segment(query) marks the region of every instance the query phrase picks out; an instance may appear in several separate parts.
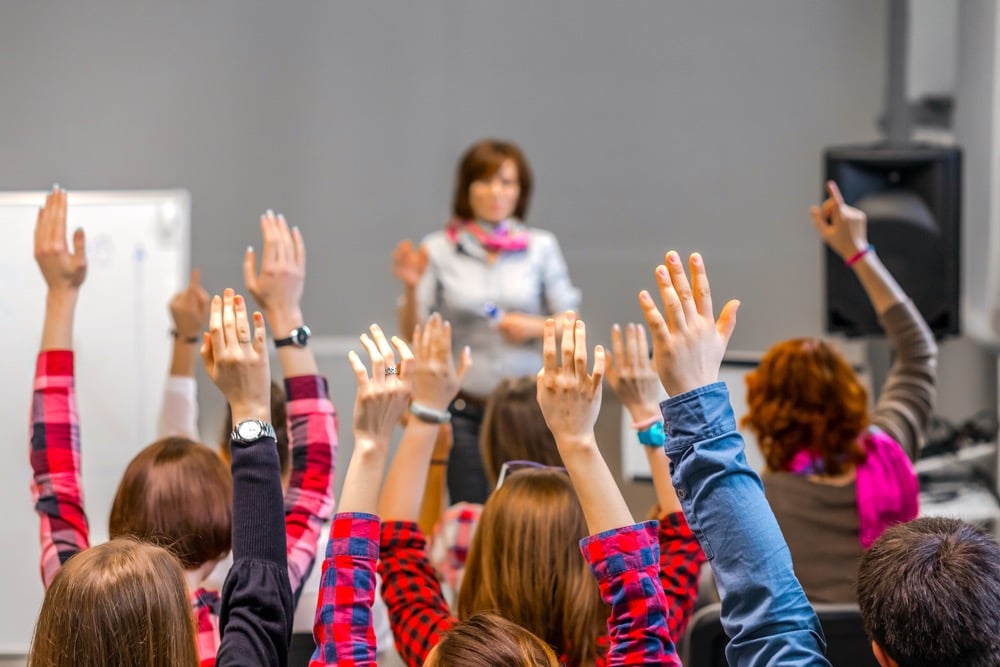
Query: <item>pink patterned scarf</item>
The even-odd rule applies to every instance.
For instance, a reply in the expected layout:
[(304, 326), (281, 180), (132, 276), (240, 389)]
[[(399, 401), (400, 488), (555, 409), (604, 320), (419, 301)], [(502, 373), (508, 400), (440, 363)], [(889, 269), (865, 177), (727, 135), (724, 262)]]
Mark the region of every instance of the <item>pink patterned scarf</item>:
[(445, 231), (450, 241), (457, 244), (460, 238), (465, 241), (470, 241), (479, 245), (488, 252), (513, 252), (522, 251), (527, 248), (528, 236), (523, 224), (510, 220), (491, 225), (473, 220), (465, 220), (454, 218), (448, 222)]
[[(866, 460), (856, 467), (856, 492), (859, 517), (859, 537), (862, 548), (868, 549), (887, 527), (914, 519), (919, 511), (919, 489), (916, 474), (911, 462), (897, 442), (879, 429), (868, 429), (862, 436), (867, 455)], [(798, 475), (820, 474), (823, 470), (823, 459), (806, 450), (802, 450), (789, 462), (788, 471)]]

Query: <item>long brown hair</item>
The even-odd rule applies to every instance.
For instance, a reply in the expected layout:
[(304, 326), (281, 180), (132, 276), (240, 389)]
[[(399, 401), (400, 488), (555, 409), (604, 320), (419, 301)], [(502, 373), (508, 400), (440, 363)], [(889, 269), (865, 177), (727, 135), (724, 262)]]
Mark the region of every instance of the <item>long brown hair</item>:
[(35, 628), (28, 663), (32, 667), (196, 667), (198, 663), (194, 624), (183, 572), (177, 560), (163, 548), (126, 538), (119, 538), (86, 550), (69, 559), (56, 575), (46, 593)]
[(533, 186), (533, 177), (531, 169), (520, 148), (512, 142), (493, 139), (484, 139), (472, 145), (461, 157), (458, 165), (453, 200), (453, 216), (462, 219), (471, 219), (475, 217), (469, 198), (470, 186), (477, 180), (490, 178), (495, 175), (506, 160), (511, 160), (516, 167), (518, 175), (520, 194), (513, 213), (514, 217), (523, 222), (527, 217)]
[(503, 379), (490, 396), (485, 408), (480, 438), (482, 457), (487, 478), (491, 486), (495, 485), (502, 463), (514, 460), (528, 460), (552, 466), (561, 466), (562, 462), (553, 436), (546, 423), (536, 398), (537, 384), (534, 375)]
[(579, 549), (579, 541), (588, 535), (586, 521), (571, 482), (565, 472), (548, 469), (525, 469), (514, 472), (486, 502), (470, 548), (467, 564), (457, 602), (459, 620), (466, 620), (480, 612), (494, 612), (530, 631), (557, 649), (570, 665), (591, 664), (596, 658), (598, 638), (605, 633), (609, 609), (601, 599), (597, 584)]
[(808, 450), (823, 461), (823, 471), (829, 475), (839, 475), (865, 460), (865, 449), (857, 438), (868, 424), (867, 393), (853, 369), (831, 345), (821, 340), (799, 338), (778, 343), (766, 353), (758, 367), (746, 376), (748, 412), (741, 421), (741, 425), (750, 427), (756, 435), (769, 471), (784, 471), (798, 452)]
[(434, 649), (433, 660), (428, 662), (436, 667), (559, 667), (559, 661), (551, 647), (538, 637), (522, 627), (495, 614), (485, 613), (474, 615), (448, 631)]
[(223, 557), (231, 548), (232, 500), (232, 480), (229, 470), (217, 454), (208, 447), (185, 438), (169, 437), (152, 443), (133, 458), (123, 475), (111, 509), (109, 527), (110, 537), (128, 536), (161, 545), (171, 550), (186, 570), (195, 569), (208, 562)]

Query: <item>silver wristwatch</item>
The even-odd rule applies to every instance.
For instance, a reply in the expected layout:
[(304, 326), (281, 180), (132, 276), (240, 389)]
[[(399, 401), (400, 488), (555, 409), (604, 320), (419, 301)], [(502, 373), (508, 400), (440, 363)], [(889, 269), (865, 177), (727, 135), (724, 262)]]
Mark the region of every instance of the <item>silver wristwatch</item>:
[(231, 434), (231, 439), (238, 442), (247, 443), (252, 442), (264, 437), (276, 438), (274, 427), (269, 423), (260, 420), (250, 419), (241, 422), (235, 426)]

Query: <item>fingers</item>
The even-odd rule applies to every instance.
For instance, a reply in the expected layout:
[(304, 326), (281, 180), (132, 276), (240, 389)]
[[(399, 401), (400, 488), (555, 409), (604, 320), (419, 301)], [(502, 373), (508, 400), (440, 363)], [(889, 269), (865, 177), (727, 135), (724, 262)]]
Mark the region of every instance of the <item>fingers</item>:
[(834, 201), (838, 207), (844, 206), (845, 202), (838, 185), (834, 180), (828, 180), (826, 184), (827, 190)]
[(246, 345), (252, 344), (253, 340), (247, 308), (244, 298), (240, 295), (235, 295), (233, 301), (234, 318), (235, 324), (236, 340), (239, 344)]
[(210, 332), (203, 332), (202, 337), (203, 339), (200, 354), (204, 364), (210, 375), (212, 375), (214, 368), (214, 349)]
[(692, 253), (689, 259), (689, 269), (691, 273), (693, 297), (695, 309), (698, 315), (704, 318), (712, 318), (714, 314), (709, 281), (704, 261), (700, 253)]
[(414, 356), (408, 344), (402, 339), (394, 335), (391, 340), (393, 345), (399, 353), (400, 360), (398, 364), (397, 377), (401, 380), (408, 379), (413, 365), (415, 363)]
[(253, 314), (254, 331), (253, 336), (253, 348), (258, 355), (267, 355), (267, 340), (266, 329), (263, 314), (256, 310)]
[[(439, 313), (433, 313), (428, 320), (423, 331), (423, 352), (426, 359), (440, 359), (442, 356), (451, 354), (450, 339), (446, 348), (443, 341), (443, 326), (442, 319)], [(450, 324), (448, 330), (450, 336)]]
[(209, 329), (210, 341), (213, 353), (221, 353), (225, 348), (225, 339), (223, 331), (223, 301), (220, 296), (216, 295), (212, 299), (210, 308)]
[(816, 231), (823, 237), (829, 229), (829, 224), (818, 206), (814, 205), (810, 207), (810, 214)]
[(573, 339), (574, 347), (573, 354), (574, 366), (574, 370), (577, 380), (588, 377), (588, 359), (585, 324), (582, 320), (577, 320), (575, 323)]
[[(372, 324), (369, 329), (372, 339), (376, 345), (380, 354), (382, 357), (387, 368), (396, 366), (395, 359), (395, 353), (387, 338), (378, 324)], [(398, 367), (395, 371), (398, 372)]]
[(370, 382), (367, 369), (356, 352), (352, 350), (348, 353), (348, 359), (355, 376), (359, 391), (367, 387)]
[(200, 287), (200, 279), (201, 273), (199, 268), (193, 268), (190, 275), (189, 283), (188, 288), (194, 290)]
[(725, 304), (716, 323), (716, 329), (727, 345), (735, 328), (736, 322), (736, 315), (740, 305), (739, 300), (731, 300)]
[(669, 330), (663, 317), (656, 305), (654, 300), (648, 291), (642, 290), (639, 294), (639, 302), (647, 324), (653, 337), (654, 345), (666, 343), (669, 339), (670, 335)]
[(425, 358), (428, 353), (424, 344), (423, 333), (424, 327), (419, 323), (415, 324), (413, 333), (411, 338), (412, 344), (415, 349), (416, 356), (420, 358)]
[(554, 318), (547, 318), (543, 326), (543, 364), (542, 373), (551, 378), (558, 370), (556, 338), (556, 327)]
[(234, 345), (239, 341), (236, 330), (236, 322), (234, 310), (234, 306), (235, 292), (230, 288), (226, 288), (223, 294), (222, 322), (223, 340), (223, 348)]
[(574, 356), (575, 334), (576, 314), (572, 311), (567, 311), (563, 316), (561, 350), (562, 361), (561, 368), (564, 375), (570, 375), (574, 374)]
[(269, 209), (261, 217), (261, 228), (263, 241), (262, 262), (262, 271), (264, 264), (280, 262), (281, 249), (278, 240), (277, 221), (273, 211)]
[(636, 325), (636, 345), (638, 361), (638, 364), (645, 366), (650, 365), (650, 352), (647, 338), (645, 328), (640, 325)]
[(665, 257), (670, 278), (683, 310), (684, 320), (682, 326), (686, 327), (688, 322), (692, 322), (698, 312), (695, 304), (691, 287), (679, 254), (675, 251), (669, 251)]
[(623, 341), (623, 337), (621, 328), (617, 323), (613, 325), (611, 335), (612, 345), (611, 368), (618, 368), (626, 363), (625, 349)]
[(668, 330), (672, 333), (683, 330), (685, 321), (683, 307), (673, 285), (667, 269), (663, 264), (656, 268), (656, 278), (664, 308), (664, 316)]
[(472, 366), (472, 358), (471, 349), (468, 345), (463, 348), (460, 357), (459, 366), (456, 372), (456, 375), (460, 382), (469, 368)]
[(66, 193), (56, 184), (53, 189), (52, 198), (53, 207), (52, 212), (52, 230), (53, 240), (57, 242), (59, 248), (64, 248), (66, 240), (66, 220), (67, 214)]
[(625, 337), (625, 363), (632, 369), (638, 368), (639, 363), (636, 336), (636, 325), (633, 323), (629, 323), (626, 328)]
[(597, 345), (594, 350), (594, 364), (591, 379), (591, 388), (595, 391), (600, 388), (606, 369), (605, 350), (603, 346)]
[(294, 252), (295, 262), (299, 267), (304, 268), (306, 263), (306, 250), (303, 238), (301, 232), (297, 226), (293, 226), (291, 230)]
[(243, 271), (245, 284), (248, 291), (252, 294), (256, 294), (257, 290), (257, 283), (256, 260), (254, 248), (249, 245), (246, 250), (243, 262)]
[(384, 381), (385, 375), (385, 361), (380, 352), (375, 342), (366, 334), (362, 334), (359, 339), (368, 353), (372, 364), (372, 381), (377, 383)]
[(296, 264), (295, 255), (295, 248), (294, 243), (289, 226), (283, 215), (279, 213), (276, 218), (280, 256), (280, 261), (292, 264)]

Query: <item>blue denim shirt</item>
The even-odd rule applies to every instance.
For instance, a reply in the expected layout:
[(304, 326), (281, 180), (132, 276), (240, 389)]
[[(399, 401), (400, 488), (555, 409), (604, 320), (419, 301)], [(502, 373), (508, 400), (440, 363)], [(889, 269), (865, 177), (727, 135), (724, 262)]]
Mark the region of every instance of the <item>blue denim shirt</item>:
[(671, 461), (672, 480), (691, 529), (698, 538), (715, 575), (722, 602), (722, 624), (730, 640), (725, 653), (730, 665), (830, 666), (825, 655), (825, 640), (818, 619), (793, 571), (790, 553), (763, 491), (759, 477), (746, 462), (743, 439), (738, 432), (726, 385), (720, 381), (665, 400), (660, 407), (665, 421), (666, 453)]

